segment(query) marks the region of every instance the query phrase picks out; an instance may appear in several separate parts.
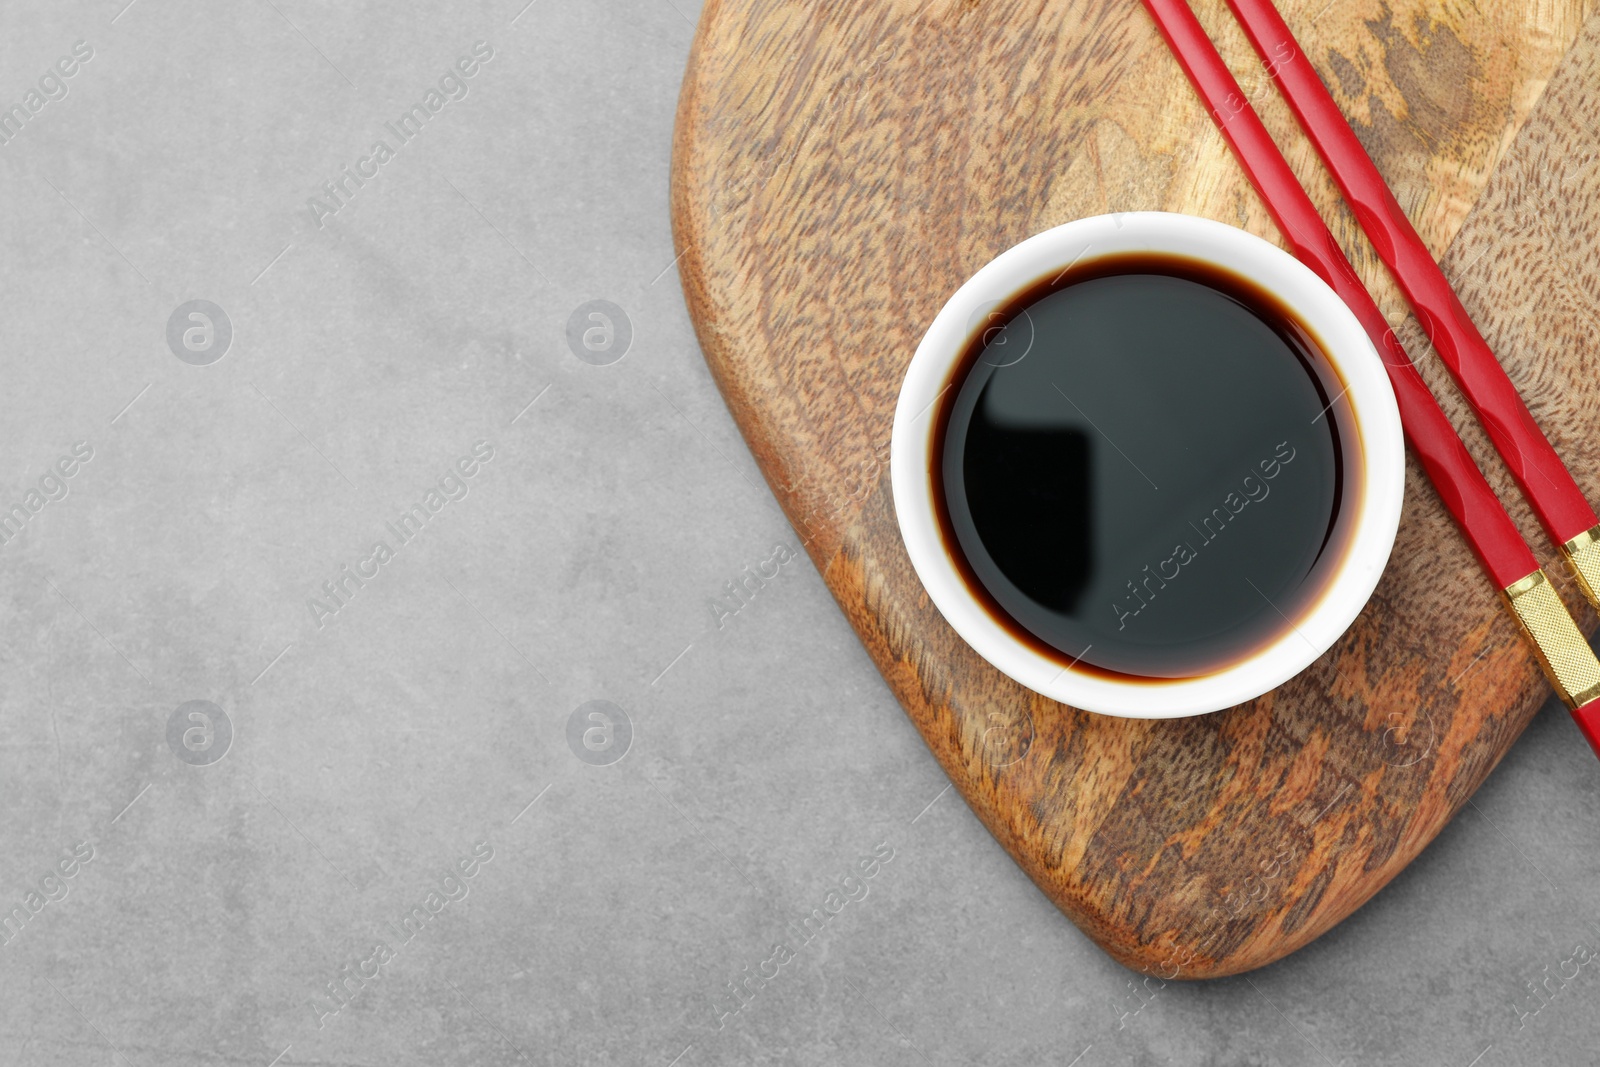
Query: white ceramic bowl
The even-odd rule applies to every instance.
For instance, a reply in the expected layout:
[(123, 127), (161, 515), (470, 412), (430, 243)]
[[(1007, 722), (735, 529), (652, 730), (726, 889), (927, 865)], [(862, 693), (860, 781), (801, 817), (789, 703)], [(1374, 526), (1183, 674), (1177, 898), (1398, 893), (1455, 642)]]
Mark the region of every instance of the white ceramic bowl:
[[(1241, 229), (1196, 217), (1160, 211), (1090, 217), (1046, 231), (1002, 253), (961, 286), (940, 311), (917, 349), (902, 386), (893, 426), (891, 476), (898, 521), (911, 562), (933, 602), (957, 633), (991, 664), (1026, 687), (1072, 707), (1117, 716), (1143, 718), (1182, 717), (1232, 707), (1266, 693), (1308, 667), (1342, 635), (1366, 604), (1386, 565), (1401, 515), (1404, 478), (1404, 444), (1397, 406), (1381, 359), (1355, 316), (1326, 283), (1289, 254)], [(1357, 515), (1346, 550), (1321, 597), (1293, 627), (1244, 660), (1206, 676), (1165, 680), (1122, 680), (1107, 672), (1067, 668), (1010, 635), (968, 589), (948, 554), (935, 511), (933, 492), (934, 408), (966, 347), (984, 321), (984, 312), (1042, 278), (1105, 254), (1164, 251), (1225, 267), (1276, 296), (1310, 328), (1349, 389), (1340, 402), (1352, 405), (1365, 466)]]

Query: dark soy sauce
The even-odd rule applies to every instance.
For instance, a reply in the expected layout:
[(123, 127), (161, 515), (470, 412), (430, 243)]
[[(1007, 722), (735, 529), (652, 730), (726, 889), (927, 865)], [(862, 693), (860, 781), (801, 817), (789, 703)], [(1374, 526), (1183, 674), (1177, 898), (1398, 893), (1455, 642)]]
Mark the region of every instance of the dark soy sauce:
[(1210, 675), (1241, 661), (1289, 631), (1318, 602), (1346, 549), (1359, 507), (1360, 439), (1343, 383), (1313, 334), (1277, 298), (1243, 278), (1210, 264), (1161, 253), (1105, 256), (1030, 285), (979, 323), (940, 403), (934, 427), (934, 495), (948, 551), (981, 604), (1015, 636), (1066, 667), (1098, 674), (1153, 680)]

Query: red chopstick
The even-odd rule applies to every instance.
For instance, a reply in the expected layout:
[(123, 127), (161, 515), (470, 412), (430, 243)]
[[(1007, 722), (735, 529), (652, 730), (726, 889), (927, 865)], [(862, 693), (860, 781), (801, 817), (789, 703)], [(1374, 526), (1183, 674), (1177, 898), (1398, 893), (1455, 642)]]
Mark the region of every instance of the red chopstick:
[(1600, 755), (1600, 666), (1523, 539), (1415, 367), (1193, 13), (1186, 0), (1142, 0), (1297, 257), (1325, 280), (1354, 312), (1383, 357), (1396, 396), (1407, 439), (1445, 505), (1534, 646), (1540, 662), (1592, 746)]
[(1226, 0), (1335, 179), (1360, 224), (1396, 281), (1552, 540), (1572, 561), (1586, 595), (1600, 606), (1600, 582), (1590, 582), (1591, 575), (1600, 576), (1600, 561), (1582, 551), (1600, 537), (1600, 520), (1527, 407), (1321, 80), (1271, 0)]
[(1289, 243), (1293, 254), (1329, 283), (1354, 312), (1384, 358), (1408, 438), (1451, 513), (1476, 551), (1497, 588), (1504, 588), (1537, 568), (1537, 561), (1438, 404), (1249, 103), (1184, 0), (1144, 0), (1175, 54), (1211, 111), (1213, 117)]

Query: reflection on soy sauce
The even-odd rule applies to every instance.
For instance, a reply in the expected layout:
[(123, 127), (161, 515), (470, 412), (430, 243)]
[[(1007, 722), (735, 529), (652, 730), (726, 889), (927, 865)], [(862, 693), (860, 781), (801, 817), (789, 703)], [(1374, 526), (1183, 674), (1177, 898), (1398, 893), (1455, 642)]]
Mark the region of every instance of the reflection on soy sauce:
[[(1077, 613), (1093, 568), (1094, 551), (1091, 536), (1091, 442), (1088, 433), (1076, 428), (1013, 428), (992, 420), (974, 420), (967, 434), (963, 461), (968, 505), (974, 517), (983, 517), (977, 531), (991, 558), (1004, 574), (1027, 577), (1029, 595), (1049, 610), (1068, 615)], [(1041, 544), (1053, 546), (1048, 555), (1038, 552)]]

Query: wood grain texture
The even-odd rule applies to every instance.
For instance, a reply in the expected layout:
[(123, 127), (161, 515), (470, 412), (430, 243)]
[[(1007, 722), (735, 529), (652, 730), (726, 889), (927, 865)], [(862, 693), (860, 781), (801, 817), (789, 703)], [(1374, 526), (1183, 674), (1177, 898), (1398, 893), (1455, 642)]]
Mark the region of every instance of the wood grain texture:
[[(1333, 650), (1293, 682), (1250, 704), (1199, 719), (1147, 723), (1085, 714), (1030, 693), (990, 668), (943, 623), (911, 569), (896, 528), (886, 467), (898, 383), (922, 333), (950, 292), (997, 252), (1046, 227), (1109, 210), (1165, 209), (1209, 216), (1277, 241), (1273, 227), (1139, 5), (1125, 0), (862, 0), (840, 5), (783, 0), (707, 0), (680, 101), (673, 172), (673, 213), (686, 295), (708, 363), (756, 459), (843, 610), (905, 709), (972, 809), (1058, 907), (1118, 961), (1166, 977), (1216, 977), (1265, 965), (1329, 930), (1403, 869), (1472, 794), (1549, 694), (1537, 667), (1413, 462), (1409, 463), (1406, 513), (1389, 570), (1367, 610)], [(1594, 221), (1600, 211), (1600, 141), (1582, 124), (1600, 84), (1600, 24), (1579, 35), (1595, 1), (1306, 0), (1283, 5), (1287, 18), (1428, 242), (1555, 441), (1593, 497), (1600, 488), (1600, 392), (1589, 351), (1600, 287)], [(1395, 292), (1219, 1), (1195, 6), (1412, 351), (1426, 351)], [(1506, 500), (1511, 484), (1430, 355), (1424, 369)], [(1539, 549), (1538, 531), (1519, 500), (1513, 513)]]

